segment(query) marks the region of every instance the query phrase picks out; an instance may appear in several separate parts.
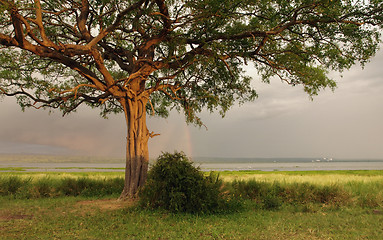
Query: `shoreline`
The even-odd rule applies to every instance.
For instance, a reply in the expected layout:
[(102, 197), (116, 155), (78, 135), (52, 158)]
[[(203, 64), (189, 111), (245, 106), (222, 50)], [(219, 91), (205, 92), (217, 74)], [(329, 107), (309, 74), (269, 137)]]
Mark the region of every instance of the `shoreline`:
[[(348, 170), (383, 170), (383, 160), (375, 159), (343, 159), (321, 158), (203, 158), (193, 158), (193, 164), (205, 172), (212, 171), (305, 171), (325, 171)], [(66, 172), (124, 172), (125, 163), (122, 159), (97, 157), (63, 156), (33, 155), (8, 155), (0, 154), (0, 172)], [(151, 159), (150, 164), (155, 163)]]
[[(331, 171), (364, 170), (383, 170), (383, 162), (314, 162), (306, 163), (302, 162), (284, 163), (276, 163), (271, 163), (195, 163), (195, 165), (205, 172), (214, 171), (222, 172), (223, 171), (259, 171), (263, 172), (284, 171)], [(0, 172), (125, 172), (124, 164), (120, 163), (39, 163), (22, 163), (0, 162)]]

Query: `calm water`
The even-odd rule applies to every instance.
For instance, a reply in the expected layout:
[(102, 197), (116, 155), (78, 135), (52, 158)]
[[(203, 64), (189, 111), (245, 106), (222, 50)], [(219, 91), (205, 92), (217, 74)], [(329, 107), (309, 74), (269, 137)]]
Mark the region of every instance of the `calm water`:
[(210, 160), (207, 158), (201, 158), (196, 160), (201, 162), (200, 167), (204, 170), (215, 170), (219, 171), (230, 170), (250, 170), (273, 171), (297, 171), (320, 170), (383, 170), (383, 160), (354, 159), (350, 160), (326, 158), (240, 158), (236, 159), (224, 158), (214, 158)]
[[(346, 160), (328, 159), (324, 158), (320, 159), (310, 158), (299, 158), (297, 159), (289, 158), (215, 158), (194, 158), (195, 165), (200, 167), (204, 171), (212, 171), (210, 170), (221, 171), (255, 170), (268, 171), (297, 171), (320, 170), (383, 170), (383, 160), (369, 160), (365, 159), (353, 160)], [(0, 161), (0, 168), (15, 167), (22, 167), (31, 172), (51, 171), (64, 172), (80, 172), (103, 171), (124, 171), (125, 163), (38, 163), (8, 162)]]
[(202, 163), (200, 166), (201, 169), (206, 170), (224, 171), (225, 170), (250, 170), (273, 171), (298, 171), (321, 170), (383, 170), (383, 162), (313, 162), (306, 162), (288, 163), (276, 163), (271, 163)]

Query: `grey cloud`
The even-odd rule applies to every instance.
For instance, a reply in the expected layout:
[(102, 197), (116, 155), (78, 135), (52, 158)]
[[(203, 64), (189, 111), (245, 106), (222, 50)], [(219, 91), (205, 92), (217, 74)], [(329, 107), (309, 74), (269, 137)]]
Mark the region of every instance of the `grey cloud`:
[(354, 67), (349, 71), (345, 72), (343, 78), (339, 78), (339, 74), (333, 73), (333, 77), (338, 81), (338, 88), (333, 92), (329, 90), (323, 91), (311, 102), (301, 88), (288, 86), (277, 80), (272, 81), (270, 85), (259, 83), (254, 83), (260, 96), (255, 102), (246, 104), (240, 108), (234, 108), (225, 119), (211, 118), (206, 122), (210, 130), (205, 133), (193, 131), (194, 142), (196, 151), (208, 156), (217, 155), (221, 156), (268, 157), (314, 157), (327, 156), (351, 158), (383, 158), (383, 124), (383, 97), (381, 93), (383, 89), (383, 50), (362, 70), (358, 67)]
[[(125, 128), (123, 118), (121, 120), (115, 116), (111, 116), (111, 120), (105, 120), (99, 117), (97, 111), (83, 108), (77, 113), (64, 117), (58, 112), (49, 115), (47, 111), (28, 109), (23, 113), (14, 101), (10, 99), (5, 99), (1, 104), (2, 113), (0, 117), (1, 126), (0, 127), (0, 141), (6, 141), (20, 144), (26, 146), (25, 144), (34, 144), (42, 146), (62, 147), (67, 149), (68, 153), (89, 154), (93, 153), (98, 154), (116, 155), (114, 153), (120, 154), (124, 147), (123, 145)], [(121, 143), (118, 147), (121, 151), (117, 151), (116, 145), (119, 140)]]
[[(275, 79), (270, 84), (260, 83), (254, 71), (249, 74), (254, 76), (254, 86), (258, 89), (259, 97), (255, 102), (233, 107), (223, 120), (218, 114), (203, 113), (202, 118), (209, 130), (188, 126), (184, 123), (184, 117), (174, 112), (168, 119), (148, 118), (148, 129), (162, 135), (149, 140), (149, 149), (152, 157), (156, 156), (162, 151), (184, 150), (187, 154), (197, 156), (260, 157), (315, 157), (322, 156), (383, 158), (383, 94), (383, 50), (377, 55), (362, 71), (358, 66), (342, 74), (343, 78), (334, 72), (333, 76), (338, 82), (338, 87), (334, 93), (328, 90), (321, 93), (312, 102), (299, 86), (291, 87)], [(12, 99), (4, 99), (0, 104), (0, 152), (25, 150), (37, 152), (48, 151), (93, 155), (124, 156), (126, 127), (122, 115), (113, 115), (107, 120), (100, 118), (97, 110), (83, 108), (78, 112), (62, 118), (59, 112), (50, 115), (45, 111), (31, 109), (23, 113)]]

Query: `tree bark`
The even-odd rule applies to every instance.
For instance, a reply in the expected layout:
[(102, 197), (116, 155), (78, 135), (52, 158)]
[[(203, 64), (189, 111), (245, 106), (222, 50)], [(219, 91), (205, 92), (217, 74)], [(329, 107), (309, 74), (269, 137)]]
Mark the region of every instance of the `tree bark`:
[(146, 106), (147, 100), (143, 99), (124, 99), (119, 101), (123, 106), (124, 109), (127, 127), (126, 163), (124, 188), (119, 199), (121, 200), (129, 198), (135, 198), (140, 187), (144, 185), (147, 175), (149, 158), (148, 145), (148, 140), (150, 135), (146, 123)]

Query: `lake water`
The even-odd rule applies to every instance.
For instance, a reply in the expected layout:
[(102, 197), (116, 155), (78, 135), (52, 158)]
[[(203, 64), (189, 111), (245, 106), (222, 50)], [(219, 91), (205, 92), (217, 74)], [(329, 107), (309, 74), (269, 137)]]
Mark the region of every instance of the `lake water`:
[[(299, 171), (322, 170), (383, 170), (383, 160), (369, 160), (365, 159), (353, 160), (347, 160), (304, 158), (227, 158), (194, 158), (195, 165), (200, 167), (204, 171), (228, 171), (249, 170), (272, 171)], [(40, 172), (44, 171), (57, 172), (82, 172), (103, 171), (107, 172), (118, 171), (124, 172), (124, 163), (101, 163), (62, 163), (58, 162), (52, 163), (12, 162), (0, 161), (0, 168), (17, 167), (21, 167), (30, 172)]]
[(273, 171), (299, 171), (322, 170), (383, 170), (383, 162), (314, 162), (310, 162), (304, 163), (300, 162), (294, 163), (282, 163), (271, 163), (203, 163), (200, 165), (201, 169), (209, 171), (210, 170), (221, 171), (228, 170), (232, 170), (236, 171), (241, 170), (250, 170)]

